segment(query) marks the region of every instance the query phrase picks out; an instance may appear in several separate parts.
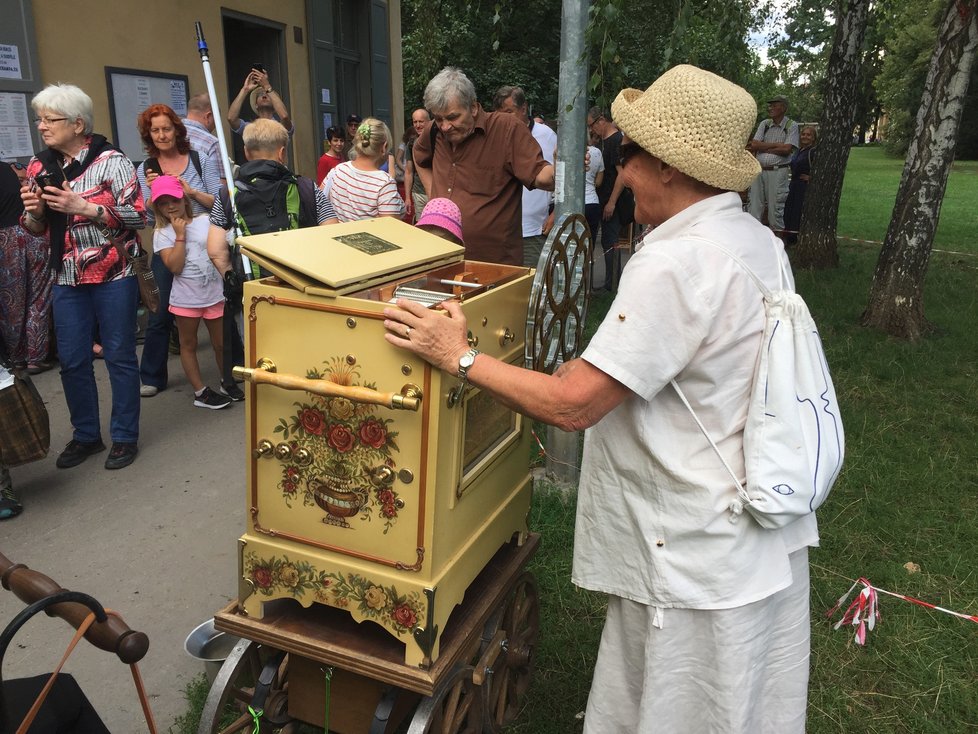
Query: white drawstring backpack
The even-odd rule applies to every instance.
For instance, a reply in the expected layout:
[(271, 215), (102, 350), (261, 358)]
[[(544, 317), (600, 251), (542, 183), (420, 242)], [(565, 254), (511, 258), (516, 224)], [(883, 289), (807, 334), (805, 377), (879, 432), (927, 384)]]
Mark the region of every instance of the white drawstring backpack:
[(765, 529), (781, 528), (814, 511), (825, 501), (841, 469), (844, 456), (844, 435), (839, 406), (817, 328), (802, 297), (785, 287), (785, 274), (778, 240), (772, 235), (773, 254), (778, 263), (779, 283), (777, 291), (771, 292), (756, 274), (736, 255), (718, 243), (702, 238), (696, 238), (724, 252), (749, 274), (763, 296), (765, 319), (761, 351), (754, 376), (743, 438), (746, 482), (740, 482), (675, 381), (671, 384), (735, 482), (738, 493), (729, 506), (732, 523), (746, 510)]

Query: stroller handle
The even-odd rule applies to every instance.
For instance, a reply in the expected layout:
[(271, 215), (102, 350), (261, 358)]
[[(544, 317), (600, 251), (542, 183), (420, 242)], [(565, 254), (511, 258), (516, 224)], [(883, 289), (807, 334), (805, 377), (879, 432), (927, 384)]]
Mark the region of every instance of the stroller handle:
[[(102, 622), (94, 622), (84, 636), (89, 642), (100, 649), (116, 654), (123, 663), (132, 664), (142, 659), (148, 650), (149, 642), (146, 633), (134, 631), (118, 616), (110, 615)], [(15, 564), (0, 552), (0, 582), (4, 588), (12, 592), (20, 599), (29, 604), (65, 590), (49, 577), (22, 564)], [(77, 629), (91, 611), (85, 604), (74, 602), (64, 602), (51, 606), (47, 613), (61, 618)]]

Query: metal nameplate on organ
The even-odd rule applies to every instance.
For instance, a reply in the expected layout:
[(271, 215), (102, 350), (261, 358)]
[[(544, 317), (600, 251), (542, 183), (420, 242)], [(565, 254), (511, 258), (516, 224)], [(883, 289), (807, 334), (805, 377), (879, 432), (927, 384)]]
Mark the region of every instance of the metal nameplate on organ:
[(239, 608), (250, 617), (262, 619), (265, 603), (289, 598), (303, 607), (318, 604), (345, 610), (357, 621), (374, 621), (404, 645), (404, 664), (425, 667), (438, 658), (440, 631), (474, 579), (506, 542), (526, 538), (531, 489), (529, 422), (473, 387), (385, 341), (382, 310), (403, 297), (436, 309), (446, 299), (458, 300), (467, 319), (469, 343), (480, 351), (513, 364), (522, 364), (532, 269), (465, 260), (462, 248), (391, 217), (239, 238), (243, 253), (275, 275), (244, 284), (245, 365), (236, 372), (246, 379), (247, 529), (240, 542)]
[(401, 248), (397, 245), (367, 232), (360, 232), (347, 235), (337, 235), (332, 238), (336, 241), (341, 242), (362, 252), (369, 255), (374, 255), (399, 249)]

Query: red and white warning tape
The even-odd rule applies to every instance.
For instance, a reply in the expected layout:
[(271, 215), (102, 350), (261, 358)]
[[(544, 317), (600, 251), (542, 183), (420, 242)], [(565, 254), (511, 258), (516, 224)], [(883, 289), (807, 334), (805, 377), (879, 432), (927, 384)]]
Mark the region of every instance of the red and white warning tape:
[(854, 639), (857, 645), (865, 645), (868, 632), (873, 630), (877, 621), (881, 620), (878, 601), (878, 594), (885, 594), (930, 609), (946, 613), (956, 617), (978, 623), (978, 615), (971, 615), (947, 609), (919, 599), (873, 586), (867, 579), (860, 577), (826, 614), (826, 618), (831, 618), (840, 607), (844, 604), (855, 589), (861, 584), (863, 585), (856, 598), (847, 608), (841, 619), (832, 627), (837, 630), (845, 624), (856, 628)]

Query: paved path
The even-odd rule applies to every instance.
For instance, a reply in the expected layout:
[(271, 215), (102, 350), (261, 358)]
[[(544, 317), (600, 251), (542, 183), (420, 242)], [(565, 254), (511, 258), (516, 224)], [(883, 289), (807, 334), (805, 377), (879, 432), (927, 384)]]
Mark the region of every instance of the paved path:
[[(193, 407), (191, 391), (176, 356), (170, 356), (170, 389), (142, 402), (140, 453), (135, 463), (119, 471), (104, 470), (105, 451), (73, 469), (56, 469), (56, 455), (72, 436), (57, 368), (34, 378), (47, 403), (51, 419), (52, 452), (45, 460), (11, 470), (26, 509), (20, 517), (0, 523), (0, 551), (12, 560), (48, 574), (66, 588), (85, 592), (122, 614), (132, 628), (148, 633), (151, 645), (141, 667), (159, 729), (164, 732), (187, 707), (181, 690), (203, 665), (187, 656), (182, 646), (187, 633), (227, 603), (236, 592), (237, 559), (236, 542), (245, 525), (243, 403), (216, 412)], [(123, 734), (146, 731), (129, 670), (114, 656), (82, 643), (65, 668), (74, 675), (111, 731)], [(73, 632), (65, 622), (42, 615), (33, 619), (14, 639), (3, 662), (4, 679), (47, 673), (56, 665)], [(108, 445), (109, 390), (103, 361), (95, 364), (100, 393), (104, 439)], [(0, 588), (0, 625), (6, 624), (24, 606), (14, 595)], [(215, 386), (216, 370), (207, 342), (202, 339), (200, 357), (205, 379)]]

